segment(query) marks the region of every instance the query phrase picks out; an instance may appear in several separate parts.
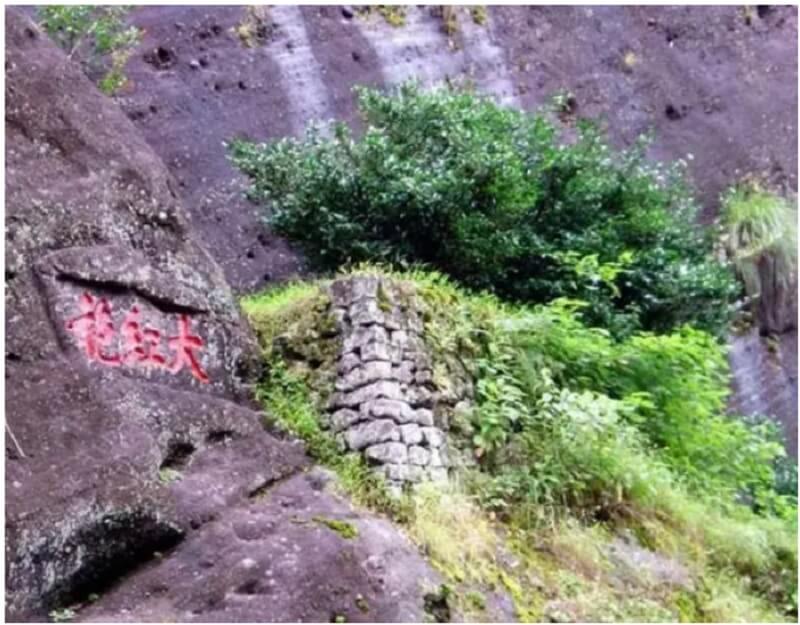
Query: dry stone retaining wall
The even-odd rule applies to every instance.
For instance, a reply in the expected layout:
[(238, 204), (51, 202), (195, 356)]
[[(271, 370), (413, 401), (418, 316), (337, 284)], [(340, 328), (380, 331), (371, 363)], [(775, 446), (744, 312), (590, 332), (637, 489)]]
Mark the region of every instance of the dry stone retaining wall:
[(335, 282), (329, 289), (341, 345), (338, 357), (335, 390), (328, 403), (331, 429), (344, 449), (363, 453), (386, 479), (394, 491), (406, 484), (428, 480), (446, 481), (451, 463), (446, 434), (447, 423), (441, 412), (441, 396), (434, 381), (431, 357), (423, 339), (423, 319), (412, 285), (376, 276), (357, 276)]

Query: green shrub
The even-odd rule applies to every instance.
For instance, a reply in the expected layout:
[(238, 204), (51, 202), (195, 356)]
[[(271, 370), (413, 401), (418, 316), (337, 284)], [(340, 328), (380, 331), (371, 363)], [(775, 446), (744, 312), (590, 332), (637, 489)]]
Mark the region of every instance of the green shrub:
[(443, 89), (425, 93), (408, 83), (392, 96), (360, 88), (359, 106), (369, 128), (356, 140), (345, 125), (337, 125), (330, 137), (313, 126), (303, 139), (284, 139), (267, 145), (235, 140), (229, 147), (233, 162), (252, 179), (252, 196), (271, 207), (271, 222), (280, 233), (300, 243), (315, 268), (332, 270), (345, 264), (367, 260), (405, 264), (419, 262), (440, 270), (472, 289), (490, 291), (512, 301), (545, 302), (562, 296), (589, 301), (589, 320), (621, 334), (640, 328), (663, 332), (689, 322), (718, 333), (729, 318), (729, 303), (739, 289), (729, 269), (712, 260), (710, 236), (692, 225), (696, 209), (678, 169), (646, 164), (643, 144), (623, 153), (615, 153), (592, 125), (581, 123), (577, 142), (559, 145), (556, 128), (544, 117), (507, 109), (474, 94)]
[(317, 409), (311, 399), (307, 384), (299, 377), (292, 374), (281, 360), (275, 358), (269, 365), (267, 376), (262, 384), (257, 387), (256, 398), (265, 408), (269, 419), (279, 428), (305, 441), (308, 453), (322, 463), (327, 464), (335, 462), (341, 454), (333, 438), (323, 431)]
[[(99, 75), (98, 84), (103, 93), (111, 95), (124, 85), (127, 80), (124, 74), (124, 67), (141, 36), (139, 29), (125, 26), (124, 19), (130, 7), (122, 6), (71, 5), (47, 5), (38, 8), (39, 23), (52, 39), (67, 52), (68, 56), (77, 58), (90, 76)], [(107, 54), (110, 58), (110, 64), (104, 64), (103, 59)]]
[[(589, 391), (577, 392), (557, 387), (545, 374), (541, 395), (531, 408), (520, 431), (509, 436), (509, 443), (502, 451), (491, 481), (485, 485), (484, 500), (495, 508), (499, 507), (526, 526), (551, 518), (561, 518), (571, 515), (589, 519), (608, 515), (633, 503), (644, 508), (656, 506), (660, 493), (672, 486), (673, 479), (668, 468), (648, 451), (641, 434), (632, 426), (625, 423), (624, 414), (632, 408), (622, 402)], [(522, 520), (523, 516), (533, 514), (535, 518)]]
[(274, 287), (263, 292), (244, 297), (240, 302), (242, 309), (258, 332), (259, 338), (266, 351), (271, 353), (274, 341), (280, 333), (285, 332), (295, 324), (314, 324), (313, 314), (322, 304), (320, 290), (317, 284), (293, 282)]
[(521, 350), (519, 375), (531, 385), (539, 382), (537, 371), (543, 367), (553, 371), (556, 381), (569, 388), (605, 394), (628, 405), (631, 409), (624, 412), (626, 422), (635, 426), (677, 474), (693, 488), (726, 497), (746, 491), (771, 507), (780, 506), (778, 502), (768, 503), (776, 482), (774, 462), (785, 454), (773, 423), (748, 423), (725, 414), (729, 383), (729, 368), (723, 345), (707, 333), (685, 326), (669, 334), (638, 333), (622, 341), (614, 341), (605, 330), (585, 326), (578, 315), (584, 305), (579, 302), (559, 300), (530, 314), (517, 315), (510, 327), (515, 336), (514, 343)]

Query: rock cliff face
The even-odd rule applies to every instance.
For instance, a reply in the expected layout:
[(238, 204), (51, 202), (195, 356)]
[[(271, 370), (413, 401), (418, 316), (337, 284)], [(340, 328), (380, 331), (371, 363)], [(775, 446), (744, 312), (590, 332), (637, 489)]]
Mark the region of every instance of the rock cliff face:
[(779, 335), (779, 340), (760, 337), (758, 330), (754, 329), (744, 335), (731, 337), (730, 360), (734, 375), (732, 400), (729, 409), (736, 414), (768, 416), (777, 419), (782, 426), (786, 437), (788, 454), (797, 459), (798, 429), (797, 409), (798, 403), (797, 360), (798, 348), (797, 329)]
[[(193, 235), (173, 178), (114, 102), (101, 95), (73, 64), (26, 18), (12, 8), (7, 12), (6, 103), (6, 421), (6, 617), (11, 620), (41, 620), (49, 610), (84, 604), (93, 594), (104, 593), (85, 617), (101, 620), (329, 620), (338, 614), (348, 620), (422, 620), (424, 584), (436, 585), (436, 578), (409, 542), (384, 521), (359, 513), (326, 489), (327, 475), (301, 473), (307, 462), (300, 444), (278, 439), (262, 427), (262, 415), (243, 404), (255, 374), (256, 348), (219, 267)], [(342, 537), (322, 522), (329, 517), (350, 520), (360, 531), (357, 537)]]
[[(375, 10), (367, 16), (352, 8), (277, 6), (257, 15), (245, 7), (174, 7), (141, 7), (132, 13), (131, 22), (144, 29), (142, 44), (127, 66), (130, 83), (116, 99), (174, 175), (194, 226), (236, 290), (247, 291), (298, 272), (302, 263), (286, 244), (266, 231), (254, 206), (242, 198), (243, 181), (226, 160), (221, 143), (239, 135), (263, 141), (299, 133), (311, 119), (341, 119), (359, 125), (352, 86), (392, 85), (412, 77), (427, 85), (450, 81), (467, 83), (505, 103), (530, 110), (548, 103), (556, 93), (572, 94), (564, 119), (567, 136), (577, 117), (596, 118), (620, 147), (630, 145), (641, 133), (653, 131), (652, 157), (664, 160), (685, 159), (704, 208), (703, 221), (715, 217), (720, 192), (744, 175), (757, 174), (780, 188), (797, 188), (797, 7), (600, 7), (490, 6), (482, 17), (460, 7), (446, 19), (439, 7), (407, 6), (403, 25), (391, 26)], [(795, 395), (770, 383), (763, 396), (789, 399), (759, 404), (790, 429), (797, 419)], [(752, 370), (734, 359), (735, 390), (746, 387)], [(792, 377), (797, 358), (791, 357), (779, 378)], [(736, 396), (735, 406), (755, 406), (749, 399)], [(242, 25), (261, 35), (242, 38)], [(781, 340), (791, 347), (797, 334), (790, 332)]]
[[(298, 133), (312, 117), (357, 120), (350, 86), (394, 83), (418, 75), (425, 82), (468, 79), (504, 101), (531, 109), (562, 89), (573, 91), (577, 114), (605, 117), (613, 138), (623, 145), (651, 126), (657, 127), (654, 156), (684, 157), (711, 207), (718, 191), (742, 173), (764, 173), (778, 184), (796, 185), (796, 9), (761, 8), (747, 23), (737, 10), (492, 7), (484, 24), (458, 13), (458, 29), (448, 35), (430, 8), (409, 7), (406, 27), (395, 28), (342, 7), (275, 7), (266, 16), (241, 7), (148, 7), (134, 10), (130, 21), (145, 29), (143, 42), (127, 67), (130, 82), (115, 102), (103, 96), (25, 16), (11, 8), (6, 13), (6, 619), (41, 620), (49, 610), (78, 606), (78, 619), (95, 621), (422, 621), (425, 594), (442, 581), (391, 523), (356, 509), (335, 494), (335, 477), (309, 467), (301, 446), (262, 427), (263, 415), (248, 402), (258, 369), (258, 349), (228, 286), (245, 291), (294, 274), (302, 262), (285, 243), (266, 231), (220, 143), (240, 134), (257, 140)], [(389, 314), (376, 287), (354, 284), (330, 292), (333, 309), (340, 309), (339, 393), (329, 416), (345, 445), (367, 452), (396, 483), (444, 475), (448, 460), (438, 436), (447, 430), (446, 412), (425, 395), (437, 388), (422, 350), (415, 349), (417, 310)], [(449, 411), (470, 395), (461, 387), (440, 398)], [(242, 24), (254, 26), (255, 39), (242, 36)], [(389, 313), (402, 303), (388, 294)]]
[[(366, 16), (354, 8), (275, 6), (255, 17), (247, 7), (140, 7), (131, 13), (130, 22), (144, 29), (142, 43), (125, 70), (131, 81), (115, 98), (173, 174), (198, 233), (223, 268), (234, 290), (248, 290), (298, 270), (297, 259), (260, 225), (256, 209), (241, 198), (242, 179), (227, 161), (221, 143), (239, 135), (260, 141), (299, 134), (312, 119), (337, 119), (359, 124), (353, 85), (388, 86), (413, 77), (428, 85), (450, 81), (470, 84), (503, 102), (530, 110), (548, 103), (558, 93), (574, 95), (564, 116), (567, 134), (577, 117), (597, 118), (617, 145), (630, 145), (640, 133), (654, 131), (653, 157), (667, 160), (686, 159), (708, 220), (715, 214), (719, 193), (743, 174), (755, 173), (793, 189), (797, 183), (797, 8), (765, 7), (748, 13), (741, 7), (596, 7), (490, 6), (478, 20), (463, 6), (446, 21), (439, 6), (407, 6), (403, 24), (391, 26), (375, 10)], [(249, 29), (263, 36), (241, 37)]]

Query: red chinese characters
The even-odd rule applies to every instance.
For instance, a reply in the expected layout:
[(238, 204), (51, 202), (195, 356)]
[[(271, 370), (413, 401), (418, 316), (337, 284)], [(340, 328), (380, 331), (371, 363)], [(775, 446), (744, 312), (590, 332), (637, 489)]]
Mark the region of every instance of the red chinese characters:
[(169, 347), (176, 352), (176, 357), (173, 363), (169, 366), (169, 370), (173, 373), (180, 371), (187, 364), (190, 369), (193, 376), (204, 383), (208, 383), (209, 379), (207, 375), (201, 368), (195, 355), (195, 351), (204, 345), (201, 338), (190, 333), (190, 323), (188, 315), (183, 314), (178, 318), (179, 334), (170, 338), (168, 342)]
[(112, 343), (114, 335), (114, 330), (111, 315), (111, 305), (106, 299), (102, 298), (98, 300), (86, 292), (79, 300), (79, 308), (82, 314), (67, 322), (66, 328), (78, 337), (86, 354), (89, 359), (111, 366), (119, 366), (121, 361), (119, 356), (108, 356), (102, 351)]
[(185, 368), (201, 383), (209, 383), (209, 377), (202, 368), (197, 354), (204, 345), (202, 338), (191, 333), (190, 317), (184, 313), (177, 317), (178, 335), (168, 337), (166, 344), (171, 353), (171, 359), (161, 351), (162, 336), (159, 330), (142, 324), (141, 311), (135, 304), (126, 316), (120, 328), (121, 342), (121, 351), (115, 355), (107, 353), (114, 342), (116, 332), (113, 324), (111, 303), (105, 298), (96, 298), (85, 292), (79, 300), (80, 315), (66, 322), (66, 329), (74, 335), (90, 360), (109, 366), (126, 365), (162, 369), (174, 374)]
[(124, 348), (124, 360), (126, 364), (161, 367), (166, 365), (166, 358), (158, 350), (161, 339), (161, 333), (157, 330), (150, 328), (141, 328), (140, 313), (138, 306), (133, 306), (123, 322), (121, 330)]

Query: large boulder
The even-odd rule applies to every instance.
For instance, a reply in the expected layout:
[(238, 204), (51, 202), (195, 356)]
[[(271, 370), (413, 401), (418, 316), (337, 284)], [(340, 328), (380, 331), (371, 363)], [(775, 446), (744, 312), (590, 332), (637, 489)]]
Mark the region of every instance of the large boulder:
[(97, 622), (123, 621), (130, 622), (294, 622), (420, 622), (424, 620), (422, 593), (439, 589), (439, 581), (411, 544), (389, 521), (355, 511), (347, 502), (326, 492), (329, 476), (318, 468), (309, 473), (299, 474), (275, 486), (266, 500), (254, 493), (250, 500), (202, 527), (173, 551), (171, 557), (156, 561), (132, 574), (124, 585), (117, 586), (81, 613), (82, 620)]
[[(367, 530), (357, 547), (315, 532), (299, 538), (273, 486), (306, 488), (299, 470), (308, 464), (301, 445), (266, 432), (261, 414), (246, 405), (257, 368), (257, 348), (220, 269), (193, 236), (170, 175), (127, 118), (83, 76), (82, 72), (24, 15), (11, 8), (6, 13), (6, 419), (6, 619), (41, 620), (50, 610), (83, 605), (91, 598), (105, 620), (124, 619), (129, 610), (104, 594), (113, 585), (119, 593), (138, 593), (137, 574), (161, 565), (170, 573), (160, 582), (174, 586), (169, 609), (138, 614), (142, 619), (255, 620), (328, 620), (334, 610), (351, 620), (417, 620), (423, 616), (422, 579), (436, 580), (415, 549), (394, 530), (322, 489), (304, 498), (303, 517), (349, 514), (379, 527), (386, 542), (379, 550)], [(225, 564), (216, 576), (191, 570), (199, 550), (202, 559), (225, 563), (246, 555), (257, 564), (291, 555), (291, 571), (274, 579), (288, 600), (258, 602), (243, 611), (240, 595), (257, 595), (264, 579), (252, 585)], [(246, 542), (250, 518), (258, 531), (277, 528), (271, 539)], [(370, 570), (368, 560), (391, 549), (404, 556), (386, 558), (381, 571)], [(331, 594), (300, 580), (323, 579), (339, 580)], [(396, 565), (415, 563), (418, 576), (401, 580)], [(352, 605), (360, 592), (373, 608), (367, 613)], [(288, 540), (304, 549), (278, 553)], [(214, 592), (214, 603), (200, 601), (209, 586)]]
[[(99, 94), (76, 67), (30, 23), (9, 10), (6, 71), (6, 204), (7, 353), (11, 359), (29, 362), (64, 357), (87, 366), (94, 377), (118, 373), (172, 387), (231, 397), (240, 394), (242, 378), (253, 360), (254, 342), (240, 321), (238, 310), (220, 269), (191, 235), (169, 173), (128, 121), (108, 99)], [(168, 338), (183, 336), (187, 339), (171, 346)], [(170, 367), (156, 366), (160, 355)], [(100, 340), (96, 350), (88, 346)]]

